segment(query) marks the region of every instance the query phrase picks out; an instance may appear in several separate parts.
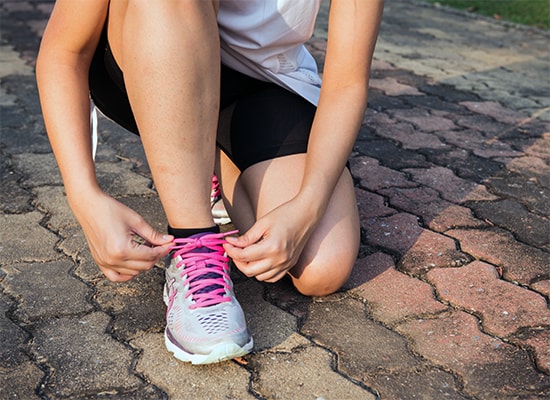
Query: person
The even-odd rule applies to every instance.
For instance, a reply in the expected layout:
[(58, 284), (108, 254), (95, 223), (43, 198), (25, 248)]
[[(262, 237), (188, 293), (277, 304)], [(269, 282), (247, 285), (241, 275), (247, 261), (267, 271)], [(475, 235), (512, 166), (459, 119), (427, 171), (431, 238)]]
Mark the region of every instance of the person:
[[(57, 0), (43, 36), (37, 60), (36, 72), (44, 123), (65, 185), (68, 202), (81, 226), (95, 261), (108, 280), (126, 282), (166, 257), (166, 280), (163, 297), (167, 305), (166, 347), (179, 359), (200, 365), (238, 357), (251, 351), (253, 343), (241, 308), (234, 295), (228, 267), (229, 257), (243, 274), (264, 282), (275, 282), (288, 275), (299, 292), (311, 296), (323, 296), (335, 292), (345, 283), (355, 262), (359, 245), (359, 220), (352, 178), (346, 165), (366, 110), (369, 71), (383, 9), (382, 0), (331, 0), (322, 86), (315, 61), (303, 44), (311, 37), (321, 0), (182, 0), (178, 1), (112, 0)], [(96, 179), (90, 136), (90, 97), (102, 113), (141, 137), (153, 180), (168, 221), (168, 235), (154, 230), (140, 215), (103, 192)], [(213, 170), (219, 179), (226, 208), (240, 235), (222, 233), (212, 220), (209, 198)]]

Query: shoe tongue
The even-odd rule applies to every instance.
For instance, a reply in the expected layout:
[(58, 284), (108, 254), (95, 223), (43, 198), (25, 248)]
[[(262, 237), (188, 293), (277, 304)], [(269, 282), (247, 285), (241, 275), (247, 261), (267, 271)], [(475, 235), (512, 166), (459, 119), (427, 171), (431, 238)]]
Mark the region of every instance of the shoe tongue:
[[(213, 252), (215, 251), (207, 247), (200, 247), (193, 250), (192, 251), (192, 252), (199, 253), (206, 253)], [(212, 232), (208, 232), (204, 233), (199, 233), (188, 237), (188, 239), (199, 239), (204, 236), (212, 234)]]
[[(193, 279), (193, 281), (204, 279), (223, 279), (219, 273), (213, 272), (207, 272), (204, 274), (202, 274)], [(197, 291), (198, 294), (208, 293), (212, 291), (223, 287), (223, 285), (217, 284), (213, 284), (205, 287)], [(210, 253), (215, 251), (207, 247), (200, 247), (191, 251), (197, 253)], [(206, 235), (213, 234), (211, 233), (201, 233), (190, 236), (189, 239), (198, 239)]]

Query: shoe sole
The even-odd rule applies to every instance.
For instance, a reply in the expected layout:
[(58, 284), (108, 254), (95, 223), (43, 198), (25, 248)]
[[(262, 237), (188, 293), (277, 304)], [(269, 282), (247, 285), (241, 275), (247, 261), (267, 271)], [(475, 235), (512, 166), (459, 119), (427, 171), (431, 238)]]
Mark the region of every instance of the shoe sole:
[(208, 354), (193, 354), (185, 351), (171, 342), (165, 332), (164, 336), (165, 340), (165, 345), (168, 350), (174, 354), (174, 357), (181, 361), (190, 362), (194, 365), (198, 365), (216, 363), (240, 357), (250, 353), (253, 347), (253, 341), (252, 336), (249, 341), (242, 347), (235, 343), (228, 343), (219, 345), (212, 349), (212, 351)]

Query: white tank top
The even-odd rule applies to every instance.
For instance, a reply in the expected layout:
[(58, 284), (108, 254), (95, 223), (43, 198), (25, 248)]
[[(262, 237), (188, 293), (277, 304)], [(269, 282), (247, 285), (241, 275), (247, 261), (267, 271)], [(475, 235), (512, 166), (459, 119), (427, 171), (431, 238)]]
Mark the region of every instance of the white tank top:
[(315, 60), (303, 45), (312, 35), (321, 0), (221, 0), (218, 18), (221, 46), (221, 59), (224, 64), (238, 71), (258, 79), (271, 81), (289, 89), (316, 105), (319, 97), (321, 82)]

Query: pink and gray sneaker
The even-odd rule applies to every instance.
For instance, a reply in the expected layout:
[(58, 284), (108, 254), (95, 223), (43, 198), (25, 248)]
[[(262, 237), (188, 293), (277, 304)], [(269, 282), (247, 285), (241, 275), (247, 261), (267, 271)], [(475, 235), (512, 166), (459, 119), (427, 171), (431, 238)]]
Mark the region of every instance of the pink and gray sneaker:
[(253, 340), (247, 328), (243, 311), (234, 294), (232, 281), (229, 275), (228, 258), (223, 250), (224, 237), (235, 232), (226, 233), (202, 233), (183, 239), (176, 239), (173, 249), (166, 262), (166, 282), (164, 288), (164, 300), (167, 306), (167, 325), (165, 331), (165, 345), (178, 359), (195, 364), (208, 364), (243, 356), (252, 350)]

